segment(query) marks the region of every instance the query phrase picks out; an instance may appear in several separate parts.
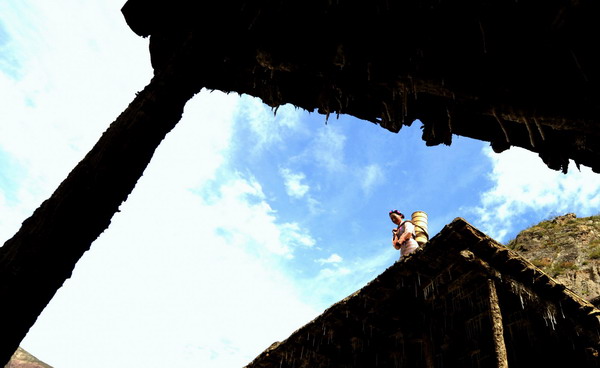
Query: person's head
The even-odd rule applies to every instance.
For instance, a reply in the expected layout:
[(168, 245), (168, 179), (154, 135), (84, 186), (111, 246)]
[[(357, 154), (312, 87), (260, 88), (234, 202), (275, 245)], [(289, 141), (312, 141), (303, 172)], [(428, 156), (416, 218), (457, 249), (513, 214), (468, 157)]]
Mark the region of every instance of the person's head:
[(394, 209), (395, 210), (390, 211), (389, 214), (390, 218), (392, 221), (394, 223), (398, 225), (403, 221), (404, 217), (404, 215), (400, 212), (399, 211)]

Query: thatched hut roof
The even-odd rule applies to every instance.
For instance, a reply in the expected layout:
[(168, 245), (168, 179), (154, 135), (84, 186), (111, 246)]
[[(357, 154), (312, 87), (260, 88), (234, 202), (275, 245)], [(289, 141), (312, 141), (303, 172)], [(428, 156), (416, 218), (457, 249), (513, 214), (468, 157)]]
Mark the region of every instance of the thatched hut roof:
[[(600, 349), (600, 310), (551, 278), (525, 259), (477, 230), (461, 218), (457, 218), (430, 241), (422, 250), (395, 264), (363, 288), (327, 309), (324, 313), (295, 332), (286, 340), (272, 345), (249, 364), (246, 368), (295, 367), (353, 367), (358, 366), (407, 367), (458, 366), (497, 367), (501, 361), (511, 366), (568, 366), (600, 367), (598, 356)], [(496, 351), (503, 345), (505, 351)]]

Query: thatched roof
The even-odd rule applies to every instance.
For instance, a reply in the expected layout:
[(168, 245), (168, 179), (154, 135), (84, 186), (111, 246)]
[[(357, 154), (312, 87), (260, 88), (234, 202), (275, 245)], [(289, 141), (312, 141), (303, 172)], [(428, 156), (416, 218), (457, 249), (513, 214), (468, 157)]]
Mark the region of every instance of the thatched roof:
[(427, 145), (450, 144), (453, 133), (489, 142), (497, 153), (516, 145), (538, 153), (550, 168), (567, 170), (568, 158), (600, 172), (600, 58), (596, 49), (600, 43), (600, 4), (595, 0), (572, 1), (473, 1), (451, 2), (413, 0), (398, 2), (384, 0), (366, 1), (347, 1), (285, 0), (199, 2), (155, 0), (128, 0), (123, 9), (128, 24), (139, 36), (149, 36), (153, 65), (158, 73), (173, 64), (173, 55), (181, 54), (192, 69), (187, 72), (198, 87), (254, 95), (273, 107), (288, 103), (325, 114), (349, 114), (374, 123), (394, 132), (418, 119), (424, 123), (423, 138)]
[[(331, 367), (380, 366), (385, 367), (498, 366), (497, 346), (504, 345), (504, 361), (510, 366), (567, 366), (600, 367), (598, 356), (600, 349), (600, 310), (555, 281), (516, 253), (491, 239), (458, 217), (430, 241), (422, 250), (395, 264), (363, 288), (329, 308), (321, 315), (295, 332), (283, 342), (275, 343), (249, 364), (246, 368), (289, 367)], [(501, 344), (494, 341), (494, 332), (501, 331)], [(494, 285), (495, 300), (490, 298), (490, 285)], [(493, 308), (498, 308), (500, 313), (493, 316)]]

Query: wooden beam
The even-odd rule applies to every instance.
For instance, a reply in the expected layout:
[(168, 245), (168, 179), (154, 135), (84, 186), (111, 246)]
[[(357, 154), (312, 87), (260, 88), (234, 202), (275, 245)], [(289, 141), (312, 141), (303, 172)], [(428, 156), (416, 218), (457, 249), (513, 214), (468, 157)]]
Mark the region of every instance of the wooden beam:
[(497, 361), (497, 368), (508, 368), (508, 361), (506, 348), (504, 340), (503, 324), (501, 311), (494, 280), (488, 278), (489, 301), (493, 340)]
[(131, 192), (154, 154), (155, 149), (181, 118), (185, 104), (198, 91), (189, 80), (186, 64), (174, 63), (172, 67), (156, 75), (146, 87), (110, 126), (91, 150), (52, 194), (22, 225), (18, 232), (0, 248), (0, 307), (0, 368), (6, 364), (38, 317), (57, 291), (70, 276), (78, 260), (90, 248), (91, 244), (109, 225), (112, 217)]

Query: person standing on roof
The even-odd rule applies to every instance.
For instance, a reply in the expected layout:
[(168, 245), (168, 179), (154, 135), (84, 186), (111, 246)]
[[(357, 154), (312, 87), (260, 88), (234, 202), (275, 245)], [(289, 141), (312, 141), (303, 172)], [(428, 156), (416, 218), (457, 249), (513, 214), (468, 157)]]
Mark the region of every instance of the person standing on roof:
[(400, 251), (400, 259), (415, 251), (419, 246), (415, 239), (415, 226), (409, 221), (405, 221), (402, 213), (397, 210), (391, 210), (389, 214), (391, 221), (398, 226), (392, 230), (393, 236), (392, 243), (394, 248)]

